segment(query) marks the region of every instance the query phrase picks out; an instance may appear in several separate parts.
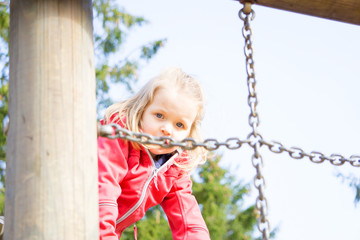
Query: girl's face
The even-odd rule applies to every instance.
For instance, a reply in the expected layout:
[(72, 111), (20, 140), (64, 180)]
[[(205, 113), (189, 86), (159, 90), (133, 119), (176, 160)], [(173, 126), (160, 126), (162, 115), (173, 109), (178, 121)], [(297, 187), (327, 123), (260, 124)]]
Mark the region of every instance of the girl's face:
[[(192, 125), (196, 117), (198, 109), (188, 97), (187, 95), (176, 90), (167, 88), (160, 88), (156, 93), (153, 100), (146, 108), (142, 116), (140, 124), (140, 128), (142, 132), (158, 137), (167, 136), (179, 141), (180, 141), (189, 136)], [(151, 153), (155, 155), (170, 153), (174, 151), (177, 147), (167, 148), (163, 148), (157, 145), (148, 145), (148, 148)]]

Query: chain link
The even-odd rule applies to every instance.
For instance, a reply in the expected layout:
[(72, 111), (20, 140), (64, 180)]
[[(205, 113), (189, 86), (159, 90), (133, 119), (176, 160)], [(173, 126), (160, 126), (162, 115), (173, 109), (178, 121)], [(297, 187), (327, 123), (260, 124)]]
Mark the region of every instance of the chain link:
[[(176, 141), (169, 137), (156, 137), (143, 133), (136, 133), (120, 127), (119, 125), (112, 123), (111, 124), (99, 126), (99, 136), (106, 137), (112, 139), (120, 138), (126, 140), (137, 142), (143, 144), (156, 144), (165, 147), (172, 147), (174, 146), (181, 147), (188, 150), (192, 150), (198, 147), (203, 147), (211, 152), (223, 146), (230, 150), (235, 150), (241, 148), (243, 144), (247, 144), (253, 148), (259, 143), (259, 148), (265, 145), (272, 152), (278, 154), (285, 152), (287, 152), (291, 158), (298, 159), (309, 158), (310, 161), (314, 163), (322, 163), (326, 161), (335, 166), (341, 166), (347, 162), (354, 167), (360, 167), (360, 156), (356, 155), (351, 155), (348, 159), (339, 154), (332, 154), (328, 156), (320, 152), (315, 151), (307, 152), (298, 147), (285, 147), (282, 143), (275, 141), (268, 141), (263, 139), (260, 134), (250, 133), (245, 141), (235, 137), (229, 138), (225, 141), (221, 142), (216, 139), (212, 138), (207, 139), (202, 142), (198, 142), (192, 138), (187, 138), (181, 141)], [(261, 165), (262, 163), (261, 155), (260, 158), (258, 150), (255, 156), (252, 158), (261, 159)], [(257, 164), (253, 164), (255, 168)]]
[(151, 144), (160, 145), (161, 147), (170, 148), (175, 146), (180, 147), (186, 150), (192, 150), (198, 147), (202, 147), (210, 151), (216, 150), (220, 147), (223, 146), (229, 149), (233, 150), (241, 148), (245, 144), (250, 144), (250, 140), (243, 140), (234, 137), (228, 138), (225, 142), (221, 142), (216, 139), (207, 139), (202, 142), (198, 142), (192, 138), (187, 138), (180, 141), (177, 141), (172, 138), (163, 136), (164, 137), (157, 137), (144, 133), (139, 133), (130, 131), (126, 129), (122, 128), (117, 124), (111, 123), (111, 124), (99, 126), (99, 135), (110, 139), (114, 139), (118, 138), (135, 142), (146, 145)]
[[(216, 140), (218, 139), (211, 138), (207, 139), (202, 142), (198, 142), (192, 138), (187, 138), (181, 141), (176, 141), (169, 137), (157, 137), (144, 133), (136, 133), (120, 127), (118, 124), (111, 123), (111, 124), (99, 126), (99, 135), (111, 139), (119, 138), (139, 143), (146, 145), (151, 144), (159, 145), (166, 148), (174, 147), (175, 146), (180, 147), (186, 150), (192, 150), (198, 147), (202, 147), (210, 151), (216, 150), (223, 146), (230, 150), (235, 150), (240, 148), (245, 144), (247, 144), (253, 148), (259, 143), (258, 149), (264, 145), (267, 146), (271, 152), (279, 154), (286, 151), (292, 159), (298, 159), (309, 158), (310, 161), (314, 163), (323, 163), (324, 161), (328, 161), (335, 166), (341, 166), (347, 162), (354, 167), (360, 167), (360, 156), (356, 155), (351, 155), (348, 159), (339, 154), (332, 154), (328, 156), (320, 152), (315, 151), (307, 152), (298, 147), (285, 147), (282, 143), (275, 141), (268, 141), (263, 139), (259, 133), (256, 137), (254, 133), (249, 134), (245, 141), (235, 137), (229, 138), (223, 142)], [(261, 159), (261, 163), (262, 165), (262, 160), (258, 150), (253, 158)], [(253, 164), (255, 168), (257, 164)]]
[(254, 153), (252, 156), (252, 164), (256, 170), (256, 174), (254, 178), (254, 185), (258, 192), (258, 196), (256, 200), (256, 209), (260, 215), (257, 222), (258, 229), (262, 234), (262, 240), (268, 240), (270, 236), (270, 223), (267, 218), (268, 212), (267, 200), (264, 194), (265, 180), (262, 174), (263, 161), (259, 151), (260, 150), (262, 137), (258, 132), (258, 127), (260, 122), (258, 113), (256, 109), (258, 102), (256, 91), (256, 82), (254, 64), (252, 42), (252, 31), (250, 25), (250, 21), (254, 19), (255, 14), (251, 7), (251, 3), (245, 1), (244, 6), (239, 12), (239, 17), (245, 23), (242, 29), (242, 33), (245, 40), (244, 52), (246, 63), (247, 82), (248, 90), (248, 104), (250, 108), (250, 112), (248, 121), (250, 126), (252, 127), (252, 132), (248, 136), (248, 140), (251, 140), (249, 144), (253, 149)]
[(268, 147), (270, 151), (274, 153), (278, 153), (287, 152), (291, 158), (297, 159), (301, 159), (305, 157), (309, 158), (310, 161), (314, 163), (322, 163), (326, 160), (330, 162), (331, 164), (336, 166), (340, 166), (347, 162), (353, 166), (356, 167), (360, 167), (360, 156), (354, 155), (350, 156), (350, 158), (346, 158), (343, 156), (339, 154), (331, 154), (330, 156), (326, 156), (326, 155), (320, 152), (314, 151), (308, 153), (297, 147), (284, 147), (281, 143), (274, 141), (266, 141), (262, 139), (261, 138), (260, 142)]

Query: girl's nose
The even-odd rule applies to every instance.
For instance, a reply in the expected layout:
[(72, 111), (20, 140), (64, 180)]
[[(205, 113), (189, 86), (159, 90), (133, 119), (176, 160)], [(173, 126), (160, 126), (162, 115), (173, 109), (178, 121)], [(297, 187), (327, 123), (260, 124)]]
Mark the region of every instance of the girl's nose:
[(169, 124), (165, 124), (161, 127), (161, 131), (163, 135), (167, 136), (171, 136), (171, 126), (170, 128)]

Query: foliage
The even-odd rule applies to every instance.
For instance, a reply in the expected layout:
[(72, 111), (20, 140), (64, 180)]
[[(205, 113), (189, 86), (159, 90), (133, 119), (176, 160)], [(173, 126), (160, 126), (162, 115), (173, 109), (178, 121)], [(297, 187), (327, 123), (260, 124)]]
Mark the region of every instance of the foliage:
[(354, 190), (355, 194), (354, 201), (354, 205), (357, 206), (357, 205), (360, 201), (360, 178), (359, 178), (356, 176), (349, 174), (351, 175), (346, 176), (343, 174), (339, 172), (338, 172), (336, 176), (339, 178), (341, 178), (343, 183), (344, 182), (347, 183), (349, 186), (350, 187)]
[[(138, 239), (157, 240), (165, 240), (172, 239), (172, 236), (168, 222), (167, 222), (165, 214), (159, 205), (157, 205), (146, 212), (145, 217), (140, 221), (136, 223)], [(134, 240), (134, 227), (130, 227), (125, 230), (120, 239), (123, 240)]]
[[(6, 145), (6, 136), (4, 132), (4, 124), (8, 118), (8, 88), (9, 66), (8, 41), (9, 35), (9, 6), (6, 4), (0, 4), (0, 180), (3, 186), (5, 179)], [(2, 196), (3, 191), (0, 194)]]
[(0, 190), (1, 191), (0, 196), (0, 215), (3, 216), (4, 216), (5, 200), (5, 190), (6, 189), (2, 188)]
[[(229, 175), (227, 171), (219, 166), (220, 156), (212, 156), (206, 163), (199, 168), (198, 176), (199, 180), (194, 182), (193, 187), (193, 192), (202, 210), (202, 214), (206, 222), (212, 239), (252, 239), (252, 235), (256, 222), (256, 214), (254, 205), (243, 209), (244, 198), (248, 193), (249, 185), (235, 184), (234, 177)], [(138, 233), (139, 239), (171, 239), (171, 232), (164, 213), (158, 206), (148, 211), (144, 218), (137, 223)], [(128, 228), (123, 234), (121, 240), (133, 239), (133, 228)]]
[(95, 56), (97, 63), (96, 65), (97, 95), (98, 108), (100, 111), (111, 104), (111, 99), (109, 96), (109, 88), (110, 84), (120, 83), (126, 86), (128, 91), (132, 91), (132, 84), (136, 82), (137, 78), (137, 72), (140, 66), (153, 57), (164, 44), (165, 39), (157, 40), (148, 43), (134, 50), (127, 56), (117, 61), (112, 62), (122, 45), (125, 41), (129, 31), (136, 27), (148, 23), (143, 17), (132, 16), (124, 10), (116, 6), (112, 0), (93, 0), (95, 22), (94, 23), (95, 29), (94, 34)]
[(200, 182), (195, 182), (193, 186), (193, 192), (202, 208), (202, 213), (209, 229), (212, 239), (251, 239), (254, 228), (256, 224), (256, 211), (254, 205), (244, 208), (244, 198), (247, 194), (249, 190), (249, 185), (244, 185), (240, 183), (236, 183), (234, 176), (232, 176), (224, 169), (218, 166), (222, 156), (213, 155), (202, 167), (199, 172)]

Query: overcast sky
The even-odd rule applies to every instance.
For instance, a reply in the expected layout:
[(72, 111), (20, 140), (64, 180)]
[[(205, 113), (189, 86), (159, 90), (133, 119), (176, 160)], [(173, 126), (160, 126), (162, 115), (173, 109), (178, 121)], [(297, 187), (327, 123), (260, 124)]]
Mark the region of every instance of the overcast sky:
[[(299, 147), (308, 152), (319, 151), (327, 155), (338, 153), (348, 157), (352, 155), (360, 155), (360, 108), (359, 90), (360, 86), (360, 26), (337, 22), (254, 5), (256, 16), (251, 25), (253, 31), (255, 68), (257, 83), (256, 88), (259, 101), (258, 110), (260, 117), (259, 130), (264, 139), (279, 141), (288, 147), (294, 146)], [(202, 84), (207, 97), (206, 114), (203, 124), (203, 133), (206, 138), (216, 138), (223, 141), (230, 137), (245, 139), (251, 130), (248, 124), (249, 108), (247, 104), (247, 90), (243, 49), (244, 41), (241, 33), (242, 23), (237, 14), (241, 6), (237, 1), (223, 0), (172, 1), (158, 0), (149, 1), (141, 0), (126, 1), (122, 0), (118, 3), (132, 14), (146, 17), (149, 22), (146, 26), (138, 28), (130, 36), (126, 47), (122, 55), (145, 42), (167, 37), (167, 43), (155, 58), (141, 71), (139, 87), (167, 66), (179, 66), (187, 72), (196, 76)], [(360, 168), (355, 168), (347, 164), (340, 167), (335, 167), (328, 163), (314, 164), (307, 159), (297, 160), (290, 158), (286, 153), (278, 154), (271, 153), (265, 146), (260, 149), (264, 160), (264, 168), (263, 172), (266, 183), (265, 195), (268, 199), (269, 219), (272, 226), (280, 228), (276, 239), (281, 240), (336, 240), (340, 239), (353, 240), (360, 240), (360, 206), (355, 208), (353, 202), (355, 192), (335, 176), (338, 172), (360, 176)], [(219, 153), (224, 154), (222, 166), (232, 170), (233, 174), (244, 183), (252, 181), (255, 171), (251, 164), (251, 148), (245, 146), (235, 151), (220, 149)], [(113, 88), (112, 95), (119, 100), (126, 96), (119, 88)], [(253, 190), (247, 201), (247, 205), (255, 202), (257, 191)]]

